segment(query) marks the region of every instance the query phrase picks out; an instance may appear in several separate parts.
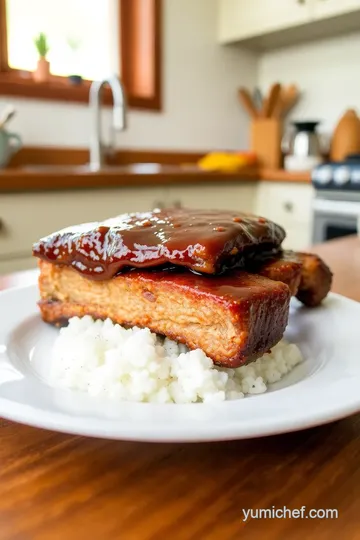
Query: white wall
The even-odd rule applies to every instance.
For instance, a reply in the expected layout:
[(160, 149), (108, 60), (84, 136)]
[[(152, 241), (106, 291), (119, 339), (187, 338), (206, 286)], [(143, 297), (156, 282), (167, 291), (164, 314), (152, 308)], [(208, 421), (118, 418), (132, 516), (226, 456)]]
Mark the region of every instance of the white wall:
[(291, 115), (291, 119), (318, 119), (322, 121), (320, 130), (330, 134), (339, 118), (347, 108), (356, 108), (360, 114), (360, 72), (359, 65), (360, 43), (360, 33), (356, 33), (334, 38), (272, 51), (262, 55), (259, 61), (259, 83), (264, 89), (276, 80), (285, 83), (297, 83), (303, 92), (302, 98)]
[[(207, 149), (235, 149), (248, 147), (248, 119), (237, 100), (237, 88), (241, 85), (254, 86), (257, 75), (257, 63), (255, 54), (235, 48), (223, 48), (216, 44), (217, 0), (164, 0), (164, 109), (162, 113), (130, 111), (127, 131), (117, 137), (118, 147), (186, 149), (202, 150)], [(12, 125), (12, 130), (20, 132), (26, 145), (88, 146), (90, 117), (87, 107), (83, 105), (11, 99), (16, 104), (18, 114)], [(110, 114), (107, 110), (105, 121), (105, 132), (108, 132)], [(6, 99), (0, 98), (0, 107)]]

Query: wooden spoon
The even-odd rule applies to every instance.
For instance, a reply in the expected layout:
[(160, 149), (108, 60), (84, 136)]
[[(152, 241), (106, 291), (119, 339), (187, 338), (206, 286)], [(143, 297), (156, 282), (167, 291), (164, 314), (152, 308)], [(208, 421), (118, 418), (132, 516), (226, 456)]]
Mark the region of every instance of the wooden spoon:
[(272, 117), (278, 103), (279, 98), (281, 90), (281, 84), (277, 83), (271, 86), (268, 97), (265, 101), (263, 114), (265, 118), (270, 118)]
[(288, 87), (286, 91), (286, 95), (285, 100), (283, 112), (286, 114), (291, 110), (298, 100), (300, 94), (298, 89), (296, 85), (293, 84)]
[(238, 92), (240, 101), (242, 104), (244, 108), (248, 113), (251, 118), (256, 118), (258, 117), (258, 113), (249, 92), (246, 88), (242, 87), (241, 87)]
[(299, 91), (296, 85), (293, 84), (289, 86), (282, 88), (281, 94), (279, 100), (275, 113), (278, 118), (285, 117), (297, 102), (299, 97)]

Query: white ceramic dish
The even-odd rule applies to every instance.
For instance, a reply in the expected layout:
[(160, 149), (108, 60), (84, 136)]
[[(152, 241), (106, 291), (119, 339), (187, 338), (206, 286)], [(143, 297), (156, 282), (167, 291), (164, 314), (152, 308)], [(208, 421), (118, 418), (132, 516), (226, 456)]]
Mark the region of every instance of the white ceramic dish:
[(0, 295), (0, 417), (39, 427), (76, 434), (116, 439), (146, 441), (210, 441), (256, 437), (292, 431), (327, 423), (360, 411), (360, 304), (333, 294), (318, 309), (305, 309), (294, 299), (292, 306), (289, 325), (285, 337), (301, 347), (305, 361), (279, 383), (272, 385), (267, 393), (238, 400), (214, 404), (168, 405), (123, 403), (116, 405), (80, 393), (49, 387), (44, 377), (52, 343), (59, 331), (42, 322), (36, 306), (37, 290), (35, 286), (7, 290)]

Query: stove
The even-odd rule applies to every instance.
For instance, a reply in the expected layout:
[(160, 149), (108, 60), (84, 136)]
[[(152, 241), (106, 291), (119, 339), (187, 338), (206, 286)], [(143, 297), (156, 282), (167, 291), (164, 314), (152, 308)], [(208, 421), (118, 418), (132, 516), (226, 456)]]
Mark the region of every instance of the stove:
[(360, 155), (354, 155), (349, 157), (343, 162), (321, 164), (312, 170), (312, 183), (315, 189), (315, 196), (313, 200), (313, 242), (317, 243), (336, 238), (359, 233), (360, 227)]
[(335, 190), (356, 191), (360, 191), (360, 155), (356, 155), (352, 156), (349, 156), (345, 162), (327, 163), (319, 165), (312, 170), (312, 183), (317, 190)]

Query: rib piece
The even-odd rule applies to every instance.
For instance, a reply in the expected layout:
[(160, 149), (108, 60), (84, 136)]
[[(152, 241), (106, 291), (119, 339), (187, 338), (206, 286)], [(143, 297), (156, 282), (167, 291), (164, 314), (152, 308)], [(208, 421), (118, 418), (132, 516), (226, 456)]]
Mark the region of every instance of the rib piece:
[(293, 296), (297, 294), (301, 279), (302, 269), (302, 262), (295, 252), (285, 251), (278, 255), (252, 267), (250, 271), (275, 281), (280, 281), (287, 284)]
[(41, 297), (39, 304), (44, 321), (55, 324), (63, 324), (71, 317), (88, 315), (102, 319), (109, 318), (121, 325), (147, 327), (153, 331), (185, 344), (191, 349), (201, 348), (215, 363), (228, 367), (237, 367), (264, 354), (282, 338), (288, 320), (290, 292), (286, 284), (236, 270), (229, 276), (212, 277), (195, 275), (189, 272), (157, 271), (143, 271), (135, 270), (104, 281), (89, 280), (72, 269), (40, 261), (39, 285)]
[(248, 267), (250, 271), (276, 281), (280, 281), (288, 285), (292, 295), (297, 297), (303, 304), (309, 307), (316, 307), (321, 303), (330, 291), (332, 282), (332, 272), (320, 257), (314, 254), (285, 251), (269, 259), (262, 262), (253, 263)]
[(124, 214), (100, 223), (90, 223), (62, 230), (42, 239), (33, 246), (33, 254), (41, 259), (57, 264), (63, 264), (74, 268), (83, 275), (95, 280), (108, 280), (127, 267), (144, 268), (158, 266), (168, 263), (187, 267), (198, 272), (209, 274), (216, 274), (240, 264), (245, 256), (250, 256), (255, 252), (278, 248), (285, 237), (285, 232), (281, 227), (270, 221), (260, 217), (237, 212), (175, 209), (142, 213)]
[(309, 307), (316, 307), (325, 299), (331, 288), (333, 275), (330, 269), (320, 257), (314, 254), (306, 253), (295, 253), (302, 263), (301, 278), (298, 292), (296, 296), (303, 304)]

